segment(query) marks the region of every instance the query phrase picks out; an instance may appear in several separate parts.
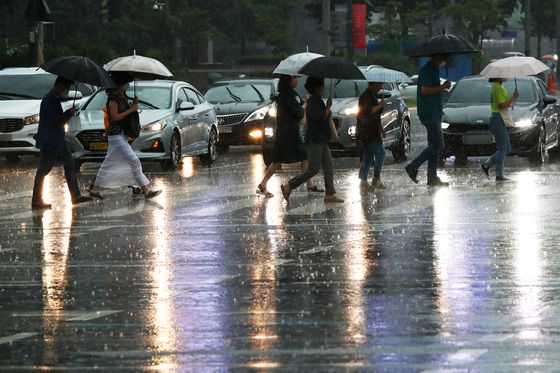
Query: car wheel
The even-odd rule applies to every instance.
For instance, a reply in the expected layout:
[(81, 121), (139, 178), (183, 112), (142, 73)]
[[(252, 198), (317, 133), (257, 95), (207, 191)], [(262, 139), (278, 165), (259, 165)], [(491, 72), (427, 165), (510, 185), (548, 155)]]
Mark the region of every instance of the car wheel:
[(170, 142), (170, 146), (169, 150), (170, 158), (167, 160), (161, 162), (162, 170), (167, 171), (177, 169), (180, 163), (182, 158), (181, 143), (180, 138), (177, 132), (173, 132)]
[(13, 154), (7, 154), (9, 155), (5, 155), (5, 158), (8, 163), (8, 164), (15, 165), (19, 163), (21, 159), (21, 157), (17, 155)]
[(468, 161), (468, 157), (466, 155), (462, 154), (456, 154), (455, 157), (454, 165), (463, 166), (467, 165)]
[(401, 137), (397, 145), (392, 151), (393, 157), (396, 163), (401, 163), (407, 160), (410, 153), (411, 143), (411, 130), (410, 121), (405, 119), (402, 125)]
[[(560, 137), (558, 137), (558, 139), (556, 144), (557, 145), (552, 148), (548, 150), (549, 158), (551, 160), (557, 161), (560, 160)], [(558, 136), (560, 136), (560, 133), (557, 132), (557, 136)]]
[(528, 157), (530, 164), (535, 165), (541, 165), (544, 163), (545, 159), (546, 151), (546, 147), (544, 139), (544, 132), (541, 128), (539, 135), (538, 141), (534, 150), (530, 153)]
[(209, 136), (208, 146), (207, 153), (200, 156), (201, 161), (206, 165), (210, 166), (211, 165), (216, 161), (218, 157), (217, 138), (217, 134), (215, 130), (216, 129), (212, 129)]

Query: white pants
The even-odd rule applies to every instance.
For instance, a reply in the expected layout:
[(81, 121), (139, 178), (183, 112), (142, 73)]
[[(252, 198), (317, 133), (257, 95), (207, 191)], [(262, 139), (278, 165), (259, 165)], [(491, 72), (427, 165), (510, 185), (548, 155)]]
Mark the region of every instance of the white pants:
[(107, 154), (99, 170), (95, 179), (95, 185), (104, 188), (114, 188), (131, 185), (143, 187), (148, 185), (149, 181), (143, 173), (140, 161), (128, 142), (127, 136), (123, 134), (108, 136), (108, 149)]

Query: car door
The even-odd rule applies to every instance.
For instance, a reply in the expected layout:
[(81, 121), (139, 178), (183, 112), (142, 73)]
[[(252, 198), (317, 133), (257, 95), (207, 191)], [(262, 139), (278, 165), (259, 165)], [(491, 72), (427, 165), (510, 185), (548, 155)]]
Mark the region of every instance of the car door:
[(557, 129), (558, 125), (558, 106), (552, 105), (544, 106), (544, 97), (550, 94), (545, 84), (539, 79), (537, 79), (536, 82), (538, 86), (539, 106), (541, 114), (545, 128), (546, 136), (546, 144), (556, 144), (558, 140), (558, 133)]
[(383, 110), (382, 119), (382, 123), (384, 127), (387, 134), (385, 141), (393, 141), (396, 136), (397, 136), (400, 129), (400, 124), (398, 121), (398, 112), (400, 104), (400, 95), (392, 83), (383, 83), (383, 91), (390, 94), (391, 96), (385, 100), (385, 105)]
[(195, 107), (195, 109), (192, 116), (191, 116), (193, 128), (193, 148), (192, 150), (198, 154), (203, 152), (206, 150), (208, 143), (207, 139), (208, 127), (207, 123), (210, 113), (206, 102), (201, 103), (199, 95), (195, 90), (189, 87), (185, 87), (184, 90), (188, 99)]
[(196, 128), (193, 122), (193, 116), (196, 116), (196, 105), (194, 110), (178, 110), (182, 102), (189, 102), (189, 100), (185, 90), (186, 86), (178, 86), (176, 93), (176, 101), (177, 113), (175, 121), (180, 133), (182, 148), (182, 153), (186, 155), (192, 154), (194, 152), (196, 136), (195, 131)]
[(206, 147), (208, 143), (211, 129), (212, 131), (212, 126), (217, 123), (217, 118), (214, 106), (206, 100), (200, 92), (196, 91), (201, 107), (200, 111), (202, 116), (201, 131), (202, 140), (206, 146), (205, 146), (204, 150), (206, 151)]

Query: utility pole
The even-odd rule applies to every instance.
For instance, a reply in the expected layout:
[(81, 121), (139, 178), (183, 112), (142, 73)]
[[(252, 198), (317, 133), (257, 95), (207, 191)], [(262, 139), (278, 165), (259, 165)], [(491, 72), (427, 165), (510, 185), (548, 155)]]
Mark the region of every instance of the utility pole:
[(526, 56), (530, 56), (530, 49), (531, 31), (530, 29), (531, 15), (530, 0), (524, 0), (525, 16), (524, 28), (525, 32), (525, 54)]
[(331, 34), (330, 36), (331, 26), (331, 0), (322, 0), (322, 26), (321, 31), (322, 29), (323, 43), (323, 53), (326, 55), (330, 55), (331, 48), (330, 43)]

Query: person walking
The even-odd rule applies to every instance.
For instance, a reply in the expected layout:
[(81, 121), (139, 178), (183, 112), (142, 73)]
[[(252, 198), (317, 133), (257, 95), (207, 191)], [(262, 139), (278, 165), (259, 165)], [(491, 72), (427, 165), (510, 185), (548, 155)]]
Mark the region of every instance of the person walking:
[(333, 100), (329, 98), (326, 105), (322, 99), (325, 89), (324, 80), (313, 77), (308, 77), (305, 86), (311, 96), (307, 99), (306, 114), (307, 129), (305, 137), (306, 150), (308, 159), (308, 167), (304, 172), (288, 181), (288, 183), (281, 186), (282, 193), (285, 199), (289, 203), (291, 192), (302, 184), (316, 175), (322, 166), (324, 175), (325, 189), (324, 202), (345, 202), (336, 196), (333, 177), (333, 164), (331, 152), (328, 143), (331, 136), (331, 128), (329, 121), (332, 115), (331, 109)]
[(307, 154), (300, 137), (300, 124), (304, 117), (306, 104), (295, 91), (297, 84), (297, 76), (281, 75), (278, 84), (278, 95), (275, 100), (277, 107), (277, 114), (276, 118), (277, 124), (276, 134), (274, 146), (272, 152), (272, 162), (267, 168), (264, 177), (257, 187), (256, 193), (268, 197), (272, 197), (272, 193), (267, 190), (267, 183), (273, 175), (283, 163), (300, 163), (307, 160)]
[(504, 166), (505, 158), (511, 151), (511, 145), (507, 127), (513, 127), (513, 121), (510, 114), (509, 109), (512, 105), (515, 99), (519, 98), (519, 92), (515, 90), (510, 99), (508, 92), (502, 84), (504, 79), (492, 78), (488, 80), (492, 83), (491, 90), (491, 116), (489, 126), (491, 132), (495, 139), (497, 150), (487, 161), (481, 164), (482, 171), (489, 178), (489, 169), (495, 165), (496, 167), (496, 181), (505, 181), (509, 180), (504, 175)]
[[(381, 116), (384, 106), (384, 99), (378, 100), (376, 96), (383, 86), (383, 83), (375, 82), (369, 82), (368, 87), (362, 94), (359, 99), (359, 110), (356, 136), (359, 142), (359, 146), (362, 150), (361, 159), (361, 165), (359, 173), (359, 177), (361, 181), (360, 186), (364, 189), (383, 189), (384, 185), (381, 181), (381, 172), (386, 154), (383, 142), (386, 134), (381, 122)], [(374, 174), (371, 187), (367, 180), (370, 168), (374, 163)]]
[(417, 111), (420, 121), (427, 131), (428, 146), (422, 151), (418, 157), (408, 164), (405, 168), (408, 175), (414, 183), (418, 183), (417, 177), (419, 168), (423, 163), (428, 162), (427, 183), (430, 186), (448, 186), (449, 183), (442, 181), (437, 174), (438, 157), (444, 146), (444, 140), (441, 125), (443, 113), (442, 91), (451, 88), (451, 83), (448, 79), (442, 84), (440, 84), (439, 69), (446, 59), (445, 55), (439, 54), (431, 56), (430, 61), (425, 64), (420, 71), (418, 76), (417, 95)]
[(70, 87), (74, 82), (58, 76), (54, 84), (53, 89), (48, 92), (41, 101), (40, 110), (40, 120), (36, 137), (36, 146), (40, 151), (40, 156), (39, 163), (34, 182), (32, 201), (32, 209), (49, 209), (53, 205), (43, 202), (43, 188), (44, 180), (57, 162), (62, 162), (64, 169), (66, 182), (70, 192), (72, 203), (75, 204), (83, 203), (91, 200), (90, 197), (82, 196), (78, 184), (76, 172), (76, 166), (70, 150), (65, 138), (65, 123), (77, 112), (73, 106), (64, 112), (61, 103), (61, 99), (68, 94)]
[(120, 73), (112, 75), (118, 88), (107, 90), (107, 111), (109, 120), (108, 137), (108, 149), (107, 154), (92, 184), (89, 188), (90, 196), (97, 199), (104, 199), (100, 192), (101, 188), (116, 188), (124, 186), (133, 186), (133, 194), (142, 194), (148, 200), (161, 194), (161, 190), (153, 190), (149, 189), (150, 182), (143, 173), (141, 163), (128, 141), (128, 137), (123, 131), (123, 125), (129, 116), (138, 111), (138, 100), (135, 96), (131, 106), (126, 95), (131, 79), (127, 74)]

